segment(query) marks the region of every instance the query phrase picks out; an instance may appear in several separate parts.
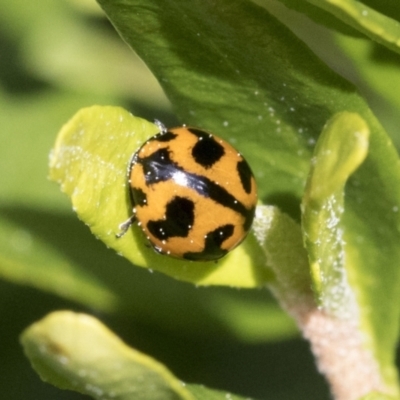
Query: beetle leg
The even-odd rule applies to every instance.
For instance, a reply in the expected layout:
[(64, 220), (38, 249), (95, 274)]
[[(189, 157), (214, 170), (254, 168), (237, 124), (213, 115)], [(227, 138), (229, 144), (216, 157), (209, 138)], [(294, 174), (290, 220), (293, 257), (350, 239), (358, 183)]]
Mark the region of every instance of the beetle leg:
[(131, 217), (119, 225), (119, 229), (120, 231), (117, 235), (116, 233), (116, 238), (118, 239), (125, 235), (128, 230), (133, 223), (135, 222), (136, 218), (134, 214)]

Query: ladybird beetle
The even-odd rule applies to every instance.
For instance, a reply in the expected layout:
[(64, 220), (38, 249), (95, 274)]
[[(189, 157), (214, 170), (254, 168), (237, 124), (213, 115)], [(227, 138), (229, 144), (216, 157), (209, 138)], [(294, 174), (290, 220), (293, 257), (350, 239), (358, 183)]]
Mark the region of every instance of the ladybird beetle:
[(132, 156), (128, 170), (128, 179), (133, 210), (132, 218), (120, 225), (121, 233), (116, 237), (120, 237), (125, 233), (132, 223), (136, 221), (156, 251), (177, 258), (198, 261), (206, 261), (217, 260), (241, 243), (248, 233), (254, 217), (257, 198), (255, 179), (247, 162), (230, 144), (220, 138), (200, 129), (184, 126), (168, 129), (156, 120), (160, 132), (146, 141)]

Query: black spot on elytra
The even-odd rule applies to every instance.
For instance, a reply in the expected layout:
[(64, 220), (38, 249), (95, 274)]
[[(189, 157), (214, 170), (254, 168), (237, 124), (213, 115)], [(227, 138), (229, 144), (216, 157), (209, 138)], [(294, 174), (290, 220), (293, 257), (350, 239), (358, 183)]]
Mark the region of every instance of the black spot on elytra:
[(218, 161), (222, 158), (225, 153), (223, 146), (214, 139), (209, 133), (199, 130), (192, 128), (187, 129), (196, 136), (199, 138), (198, 142), (193, 146), (192, 151), (192, 155), (194, 159), (197, 163), (201, 165), (205, 168), (210, 168)]
[(251, 191), (251, 186), (252, 176), (253, 176), (250, 168), (247, 162), (243, 159), (243, 160), (237, 163), (237, 171), (239, 175), (242, 186), (245, 192), (249, 194)]
[(142, 165), (145, 177), (146, 184), (149, 185), (154, 184), (161, 181), (166, 181), (171, 178), (173, 173), (177, 170), (177, 167), (170, 157), (169, 151), (164, 148), (156, 151), (147, 157), (141, 158), (139, 157), (136, 161)]
[(223, 226), (219, 227), (213, 231), (208, 233), (205, 242), (205, 246), (203, 251), (199, 252), (189, 252), (184, 254), (183, 258), (190, 260), (197, 261), (207, 261), (216, 260), (224, 256), (228, 251), (221, 248), (222, 243), (232, 235), (234, 231), (234, 227), (231, 223)]
[(225, 207), (227, 207), (241, 214), (246, 218), (252, 218), (251, 214), (251, 210), (246, 209), (246, 207), (224, 188), (211, 180), (203, 176), (199, 176), (194, 174), (188, 174), (187, 185), (195, 190), (204, 197), (208, 197)]
[(147, 223), (147, 227), (150, 233), (159, 240), (166, 240), (171, 237), (187, 237), (194, 222), (194, 203), (189, 199), (182, 197), (174, 197), (166, 206), (165, 219), (154, 221), (150, 221)]
[(157, 135), (154, 138), (154, 140), (156, 140), (160, 142), (168, 142), (176, 138), (178, 135), (170, 131), (167, 131), (167, 132)]
[(219, 227), (210, 233), (207, 234), (206, 243), (206, 249), (210, 247), (216, 246), (220, 247), (225, 240), (229, 238), (233, 234), (234, 230), (234, 226), (231, 224), (226, 224), (225, 226)]
[(139, 188), (132, 187), (131, 189), (131, 193), (133, 201), (133, 204), (139, 206), (146, 206), (147, 204), (147, 196), (145, 192), (144, 192)]

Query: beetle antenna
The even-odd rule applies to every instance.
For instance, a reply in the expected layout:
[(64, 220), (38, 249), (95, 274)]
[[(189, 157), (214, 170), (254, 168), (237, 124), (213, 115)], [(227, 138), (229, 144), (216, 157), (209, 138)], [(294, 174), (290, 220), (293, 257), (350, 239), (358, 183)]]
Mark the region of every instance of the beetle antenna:
[(161, 133), (163, 134), (167, 132), (167, 129), (165, 125), (160, 121), (156, 119), (154, 121), (155, 125), (159, 128), (160, 132)]

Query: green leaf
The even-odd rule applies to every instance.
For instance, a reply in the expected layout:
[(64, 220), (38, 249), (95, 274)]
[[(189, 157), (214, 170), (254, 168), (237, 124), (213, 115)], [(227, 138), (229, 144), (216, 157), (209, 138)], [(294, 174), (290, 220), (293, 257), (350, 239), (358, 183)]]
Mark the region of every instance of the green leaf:
[[(149, 246), (139, 227), (135, 225), (121, 238), (115, 237), (120, 231), (119, 225), (128, 219), (132, 213), (127, 186), (127, 168), (132, 155), (142, 143), (157, 132), (157, 127), (149, 122), (136, 118), (121, 108), (96, 106), (79, 111), (61, 130), (52, 153), (50, 163), (50, 178), (60, 183), (62, 190), (70, 196), (74, 209), (78, 215), (90, 228), (94, 234), (109, 246), (138, 266), (146, 266), (180, 279), (203, 284), (218, 284), (247, 287), (260, 285), (268, 279), (268, 271), (264, 270), (265, 260), (262, 254), (257, 254), (257, 245), (253, 237), (249, 236), (240, 246), (218, 262), (193, 262), (173, 259), (157, 254)], [(252, 258), (248, 254), (255, 254)]]
[[(279, 2), (275, 3), (268, 0), (256, 0), (254, 1), (269, 10), (270, 10), (273, 15), (278, 10), (278, 20), (282, 15), (282, 11), (285, 15), (288, 9), (290, 14), (293, 15), (292, 10), (305, 15), (314, 22), (336, 32), (339, 32), (349, 36), (355, 36), (357, 37), (364, 36), (346, 23), (337, 18), (336, 16), (322, 8), (319, 3), (315, 5), (308, 1), (288, 0), (279, 0)], [(291, 18), (288, 26), (293, 26), (293, 21)], [(283, 8), (281, 4), (285, 4)]]
[[(393, 13), (388, 14), (392, 17), (387, 16), (364, 3), (360, 1), (352, 0), (307, 0), (308, 3), (321, 9), (329, 13), (344, 23), (355, 29), (380, 44), (397, 53), (400, 53), (400, 23), (393, 18)], [(302, 5), (297, 2), (290, 0), (283, 0), (284, 3), (290, 7), (293, 6), (296, 10), (300, 11), (304, 8), (309, 15), (314, 10), (306, 4)]]
[(342, 215), (344, 211), (344, 187), (348, 179), (365, 159), (368, 149), (369, 129), (365, 122), (359, 115), (343, 112), (333, 117), (326, 125), (317, 143), (302, 205), (304, 238), (309, 257), (315, 292), (320, 306), (332, 313), (347, 315), (353, 301), (353, 295), (346, 279), (344, 267), (346, 252), (343, 234), (346, 230), (341, 223)]
[(311, 0), (307, 1), (322, 8), (330, 12), (338, 18), (360, 31), (370, 38), (383, 45), (395, 52), (400, 53), (400, 23), (397, 21), (384, 15), (363, 3), (355, 0), (327, 0), (323, 1)]
[(129, 347), (96, 319), (88, 315), (64, 311), (53, 313), (26, 329), (21, 338), (25, 353), (42, 379), (60, 388), (72, 390), (89, 395), (96, 399), (107, 399), (117, 397), (122, 400), (136, 399), (153, 400), (193, 400), (194, 398), (174, 376), (161, 364), (148, 356)]
[(43, 380), (60, 388), (79, 392), (100, 400), (115, 398), (123, 400), (224, 400), (228, 399), (239, 400), (244, 398), (224, 392), (212, 390), (196, 385), (187, 385), (180, 381), (162, 364), (150, 357), (126, 345), (112, 332), (95, 318), (88, 315), (75, 313), (68, 311), (53, 312), (27, 328), (20, 337), (26, 355), (29, 359), (33, 367)]

